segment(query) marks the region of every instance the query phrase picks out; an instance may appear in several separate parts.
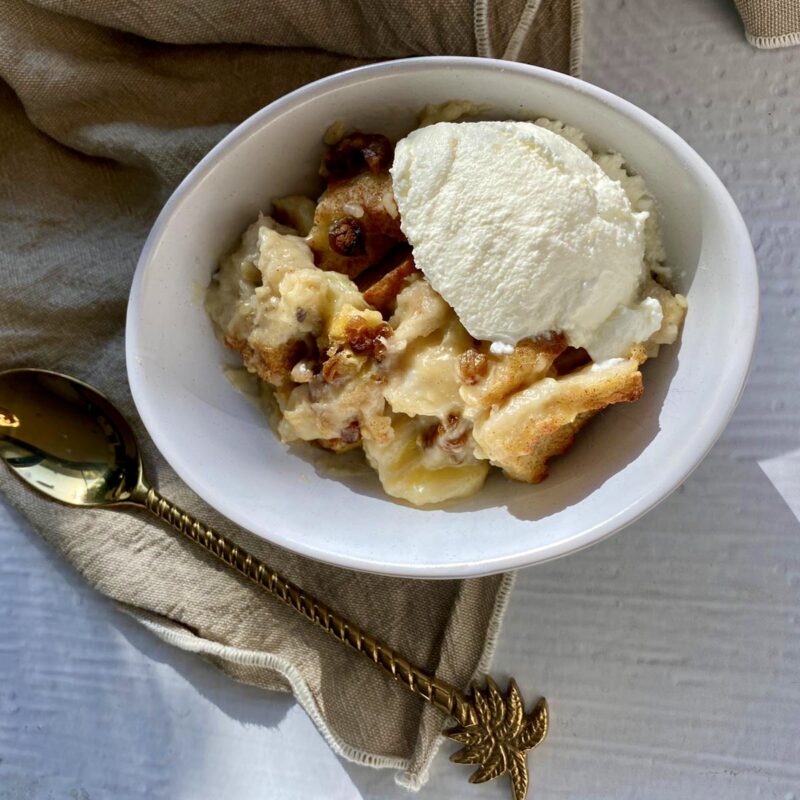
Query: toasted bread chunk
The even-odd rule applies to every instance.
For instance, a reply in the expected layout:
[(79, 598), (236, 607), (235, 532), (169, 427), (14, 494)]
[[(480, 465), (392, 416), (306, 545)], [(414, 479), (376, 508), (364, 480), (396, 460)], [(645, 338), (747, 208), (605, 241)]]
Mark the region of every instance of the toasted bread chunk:
[(503, 404), (480, 413), (474, 421), (473, 434), (482, 455), (516, 479), (535, 483), (543, 480), (547, 473), (546, 461), (568, 447), (585, 417), (615, 403), (636, 401), (642, 395), (643, 387), (638, 356), (627, 359), (615, 359), (584, 367), (564, 377), (541, 379), (509, 397)]
[(329, 440), (342, 439), (341, 444), (357, 442), (359, 437), (383, 442), (392, 437), (391, 420), (384, 414), (385, 406), (380, 384), (375, 378), (371, 367), (365, 366), (357, 378), (335, 383), (326, 383), (320, 375), (308, 383), (295, 386), (284, 398), (280, 398), (283, 417), (279, 424), (279, 431), (284, 441), (327, 441), (329, 450), (341, 446)]
[(548, 475), (548, 461), (557, 456), (565, 454), (571, 447), (577, 434), (593, 417), (598, 412), (587, 412), (578, 416), (573, 422), (565, 424), (550, 434), (542, 437), (535, 445), (533, 450), (529, 454), (522, 456), (508, 456), (502, 466), (505, 474), (514, 479), (533, 484), (542, 482)]
[(380, 261), (394, 245), (405, 240), (400, 229), (400, 218), (393, 196), (391, 178), (388, 172), (363, 172), (351, 178), (331, 183), (319, 198), (308, 242), (314, 254), (316, 265), (323, 269), (340, 272), (353, 278)]
[(333, 348), (348, 347), (355, 355), (362, 355), (380, 361), (386, 352), (386, 340), (393, 335), (393, 329), (382, 317), (378, 312), (372, 309), (357, 309), (346, 304), (332, 319), (328, 332), (328, 336)]
[(405, 247), (397, 251), (393, 251), (380, 263), (361, 274), (355, 282), (362, 292), (366, 302), (379, 311), (387, 318), (393, 313), (396, 307), (396, 299), (398, 295), (407, 284), (407, 280), (411, 275), (422, 274), (416, 267), (410, 250)]
[(276, 347), (254, 347), (245, 340), (228, 335), (223, 339), (227, 346), (241, 354), (246, 369), (271, 385), (279, 386), (291, 380), (291, 372), (296, 363), (301, 360), (307, 352), (306, 343), (302, 340), (294, 340)]
[(496, 405), (515, 392), (549, 375), (554, 361), (567, 347), (563, 334), (550, 334), (539, 338), (523, 340), (516, 345), (513, 352), (507, 355), (492, 355), (486, 343), (464, 354), (459, 361), (459, 374), (463, 385), (460, 391), (463, 400), (469, 407), (486, 408)]
[(319, 439), (312, 442), (323, 448), (336, 453), (340, 453), (360, 447), (361, 439), (360, 422), (356, 419), (344, 427), (339, 437), (328, 439)]

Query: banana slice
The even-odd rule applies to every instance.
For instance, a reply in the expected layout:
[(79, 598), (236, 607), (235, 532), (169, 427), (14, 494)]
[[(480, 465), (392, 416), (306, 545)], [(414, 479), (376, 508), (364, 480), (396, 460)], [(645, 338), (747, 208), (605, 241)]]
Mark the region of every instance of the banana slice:
[[(394, 435), (390, 442), (383, 444), (365, 439), (363, 445), (369, 462), (376, 471), (385, 490), (391, 496), (405, 500), (415, 505), (425, 505), (471, 495), (478, 491), (485, 481), (489, 468), (488, 462), (475, 459), (471, 453), (460, 463), (450, 460), (425, 458), (425, 434), (437, 422), (428, 418), (411, 418), (404, 415), (394, 415), (392, 421)], [(434, 468), (429, 467), (433, 463), (438, 465)]]

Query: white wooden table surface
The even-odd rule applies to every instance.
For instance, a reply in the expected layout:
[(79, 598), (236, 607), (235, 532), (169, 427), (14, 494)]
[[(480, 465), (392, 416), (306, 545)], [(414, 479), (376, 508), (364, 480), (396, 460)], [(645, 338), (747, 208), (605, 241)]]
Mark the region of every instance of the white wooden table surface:
[[(584, 76), (649, 110), (683, 135), (723, 177), (747, 219), (760, 261), (763, 311), (757, 361), (741, 407), (720, 443), (682, 489), (639, 523), (591, 550), (520, 574), (495, 659), (495, 674), (514, 673), (529, 694), (546, 693), (554, 711), (553, 734), (533, 758), (533, 798), (731, 800), (800, 800), (800, 48), (756, 52), (745, 41), (729, 0), (588, 0)], [(204, 663), (155, 639), (85, 586), (22, 521), (0, 507), (0, 799), (11, 800), (130, 798), (181, 800), (296, 798), (403, 798), (390, 773), (355, 767), (336, 758), (292, 699), (235, 684)], [(466, 770), (439, 757), (423, 798), (506, 798), (507, 785), (470, 787)]]

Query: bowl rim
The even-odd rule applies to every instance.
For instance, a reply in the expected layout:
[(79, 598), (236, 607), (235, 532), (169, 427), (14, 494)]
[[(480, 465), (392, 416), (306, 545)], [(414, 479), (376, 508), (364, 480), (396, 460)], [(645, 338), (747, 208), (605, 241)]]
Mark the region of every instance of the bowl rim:
[[(209, 151), (183, 179), (162, 208), (147, 237), (138, 260), (129, 295), (125, 334), (125, 351), (129, 385), (137, 411), (154, 444), (184, 483), (225, 517), (273, 544), (316, 560), (354, 570), (410, 578), (462, 578), (489, 575), (542, 563), (582, 550), (632, 524), (672, 494), (703, 461), (728, 424), (738, 404), (748, 380), (756, 344), (759, 315), (759, 288), (756, 258), (744, 219), (724, 184), (702, 157), (672, 129), (634, 104), (606, 90), (569, 75), (523, 63), (467, 56), (427, 56), (379, 62), (336, 73), (305, 85), (269, 103), (234, 128)], [(315, 95), (329, 88), (395, 72), (411, 72), (448, 67), (515, 72), (553, 83), (601, 102), (644, 127), (702, 179), (719, 204), (740, 253), (737, 274), (741, 281), (741, 347), (732, 354), (730, 390), (720, 399), (696, 433), (697, 447), (659, 476), (655, 476), (651, 488), (619, 512), (573, 536), (542, 546), (529, 546), (517, 553), (469, 562), (423, 563), (386, 562), (325, 550), (281, 529), (254, 530), (250, 519), (223, 496), (215, 496), (212, 503), (190, 462), (175, 447), (159, 421), (156, 405), (148, 393), (135, 348), (141, 333), (139, 314), (145, 271), (175, 211), (195, 185), (201, 182), (230, 149), (258, 131), (268, 121), (300, 102), (312, 101)]]

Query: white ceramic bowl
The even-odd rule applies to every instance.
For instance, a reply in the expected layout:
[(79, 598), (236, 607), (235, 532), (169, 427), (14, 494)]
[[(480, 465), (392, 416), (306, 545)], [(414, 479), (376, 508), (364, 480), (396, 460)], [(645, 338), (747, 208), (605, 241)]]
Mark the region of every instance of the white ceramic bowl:
[[(189, 486), (231, 520), (277, 544), (314, 558), (356, 569), (407, 576), (443, 577), (480, 575), (534, 564), (584, 548), (631, 523), (670, 494), (702, 460), (729, 420), (746, 381), (757, 327), (758, 291), (755, 260), (745, 225), (728, 192), (704, 161), (677, 135), (639, 108), (596, 87), (558, 73), (515, 63), (450, 56), (389, 62), (341, 73), (304, 87), (267, 106), (235, 129), (194, 168), (164, 207), (144, 247), (132, 286), (127, 321), (127, 363), (131, 390), (143, 422), (166, 459)], [(337, 118), (359, 128), (399, 136), (411, 129), (422, 105), (464, 98), (490, 107), (493, 118), (558, 118), (583, 130), (594, 147), (617, 149), (641, 175), (660, 203), (668, 261), (676, 268), (678, 290), (688, 294), (689, 308), (681, 340), (644, 366), (645, 394), (641, 401), (604, 411), (579, 437), (570, 454), (554, 463), (549, 479), (535, 487), (511, 481), (496, 472), (479, 495), (441, 510), (421, 510), (389, 500), (372, 474), (340, 479), (317, 466), (312, 447), (286, 448), (267, 427), (258, 409), (229, 385), (221, 366), (238, 362), (217, 343), (202, 305), (202, 292), (221, 257), (260, 210), (268, 211), (272, 196), (315, 190), (322, 131)]]

